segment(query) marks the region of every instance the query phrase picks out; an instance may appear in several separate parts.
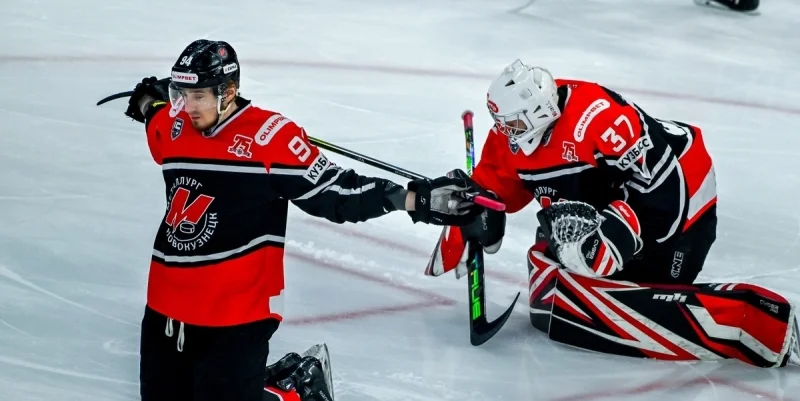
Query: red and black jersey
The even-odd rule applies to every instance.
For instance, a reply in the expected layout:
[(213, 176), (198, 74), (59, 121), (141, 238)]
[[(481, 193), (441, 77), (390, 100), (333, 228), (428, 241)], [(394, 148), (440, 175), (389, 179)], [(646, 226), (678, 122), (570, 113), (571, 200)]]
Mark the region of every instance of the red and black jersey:
[(182, 322), (206, 326), (226, 326), (250, 322), (271, 317), (281, 319), (281, 300), (284, 288), (283, 259), (289, 200), (307, 213), (339, 223), (362, 221), (383, 215), (394, 209), (383, 193), (396, 185), (388, 180), (359, 176), (354, 171), (342, 169), (331, 162), (310, 142), (303, 129), (281, 114), (255, 107), (249, 101), (237, 98), (238, 110), (207, 136), (194, 129), (185, 111), (165, 107), (157, 112), (147, 124), (147, 139), (153, 159), (162, 166), (166, 190), (166, 211), (155, 240), (150, 269), (147, 298), (148, 305), (156, 311)]
[(557, 80), (562, 115), (546, 133), (539, 147), (529, 156), (522, 154), (504, 135), (493, 128), (484, 146), (481, 158), (472, 178), (483, 187), (496, 193), (507, 205), (509, 213), (517, 212), (535, 198), (543, 208), (560, 200), (585, 201), (601, 211), (616, 199), (625, 200), (636, 213), (641, 224), (641, 234), (644, 244), (665, 242), (687, 229), (703, 212), (716, 203), (716, 186), (713, 165), (699, 129), (679, 122), (655, 119), (613, 91), (595, 83), (571, 80)]

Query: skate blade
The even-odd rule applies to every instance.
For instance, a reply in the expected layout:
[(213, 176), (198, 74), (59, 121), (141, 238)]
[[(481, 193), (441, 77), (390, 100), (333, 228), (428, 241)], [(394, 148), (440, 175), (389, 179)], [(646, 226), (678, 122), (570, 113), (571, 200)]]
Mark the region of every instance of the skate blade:
[(330, 361), (330, 357), (327, 345), (323, 343), (324, 344), (318, 344), (311, 347), (302, 354), (302, 357), (311, 356), (320, 361), (325, 375), (325, 381), (331, 396), (335, 400), (332, 378), (332, 371)]

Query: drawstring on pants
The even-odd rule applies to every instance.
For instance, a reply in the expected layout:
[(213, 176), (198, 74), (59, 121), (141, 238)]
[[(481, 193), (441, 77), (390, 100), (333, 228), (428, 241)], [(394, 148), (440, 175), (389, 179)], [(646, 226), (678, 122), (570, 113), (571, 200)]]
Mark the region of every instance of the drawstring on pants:
[[(183, 322), (179, 322), (179, 331), (177, 341), (177, 351), (182, 352), (184, 347), (185, 333), (185, 328)], [(173, 324), (172, 326), (173, 319), (168, 317), (167, 324), (165, 330), (165, 335), (171, 338), (174, 333)]]

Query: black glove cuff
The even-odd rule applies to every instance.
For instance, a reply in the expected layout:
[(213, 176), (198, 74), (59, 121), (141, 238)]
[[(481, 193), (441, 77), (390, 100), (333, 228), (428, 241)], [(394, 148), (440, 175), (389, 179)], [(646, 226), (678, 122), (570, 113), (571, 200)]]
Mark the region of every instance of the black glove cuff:
[(414, 201), (415, 205), (415, 212), (408, 212), (412, 220), (415, 223), (419, 221), (428, 222), (430, 209), (431, 193), (432, 188), (429, 180), (421, 179), (423, 180), (415, 180), (408, 183), (408, 190), (415, 192), (415, 197)]

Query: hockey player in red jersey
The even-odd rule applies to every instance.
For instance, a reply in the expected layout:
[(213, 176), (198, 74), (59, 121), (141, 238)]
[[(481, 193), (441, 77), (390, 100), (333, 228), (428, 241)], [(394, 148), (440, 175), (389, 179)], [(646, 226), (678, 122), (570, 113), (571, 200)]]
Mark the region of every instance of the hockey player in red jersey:
[[(716, 237), (716, 183), (713, 163), (699, 128), (682, 122), (654, 118), (619, 94), (599, 84), (584, 81), (556, 79), (544, 68), (527, 66), (517, 59), (488, 87), (487, 106), (494, 123), (472, 177), (476, 191), (489, 191), (507, 205), (507, 213), (516, 213), (535, 199), (542, 208), (535, 242), (528, 253), (531, 322), (554, 340), (584, 348), (627, 355), (679, 360), (737, 358), (759, 366), (783, 366), (798, 349), (793, 305), (786, 298), (757, 286), (735, 283), (693, 284)], [(455, 267), (463, 253), (465, 240), (479, 240), (489, 254), (497, 252), (504, 234), (505, 213), (485, 210), (480, 219), (466, 226), (447, 228), (436, 251), (442, 264), (428, 271), (436, 276)]]
[(465, 179), (445, 177), (434, 180), (416, 180), (408, 183), (408, 190), (386, 179), (362, 176), (336, 165), (311, 144), (303, 128), (277, 112), (258, 108), (239, 95), (241, 66), (233, 48), (224, 41), (197, 40), (186, 47), (174, 64), (170, 79), (145, 78), (134, 90), (125, 114), (145, 125), (150, 154), (162, 170), (165, 186), (166, 209), (155, 239), (150, 266), (146, 305), (141, 330), (140, 389), (142, 400), (203, 400), (256, 401), (263, 397), (264, 371), (271, 337), (281, 321), (284, 290), (284, 248), (289, 201), (305, 212), (337, 223), (365, 221), (398, 210), (407, 211), (414, 221), (436, 224), (460, 224), (479, 212), (477, 206), (453, 194), (468, 189)]

